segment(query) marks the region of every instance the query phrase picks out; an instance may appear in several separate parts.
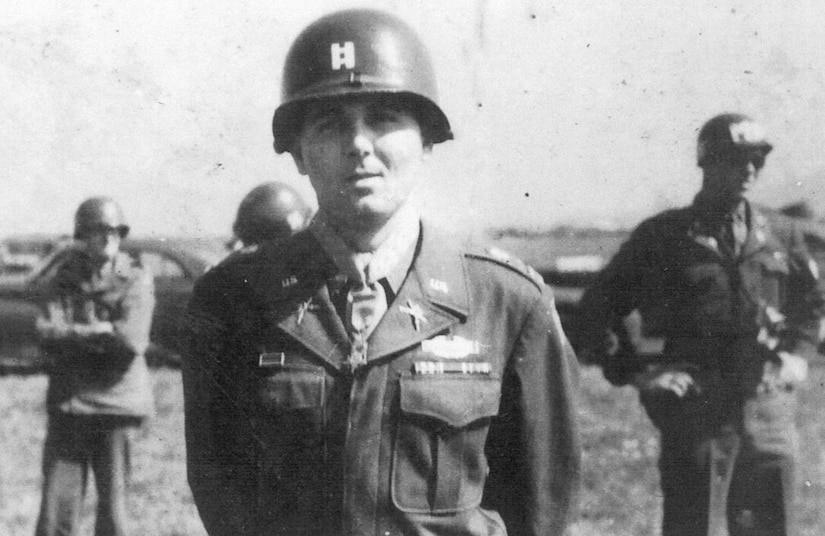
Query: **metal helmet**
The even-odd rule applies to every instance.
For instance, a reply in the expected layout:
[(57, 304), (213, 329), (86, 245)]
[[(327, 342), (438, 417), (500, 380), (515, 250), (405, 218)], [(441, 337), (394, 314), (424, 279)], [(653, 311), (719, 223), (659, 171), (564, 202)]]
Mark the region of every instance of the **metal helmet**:
[(699, 132), (697, 148), (697, 163), (699, 167), (704, 167), (708, 163), (717, 162), (738, 153), (758, 153), (764, 158), (773, 148), (772, 144), (768, 142), (764, 129), (749, 117), (745, 115), (736, 113), (725, 113), (715, 116), (706, 123)]
[(427, 50), (414, 31), (398, 18), (383, 12), (366, 9), (357, 9), (338, 12), (323, 17), (306, 28), (295, 40), (287, 55), (282, 80), (282, 104), (275, 110), (273, 121), (274, 147), (279, 154), (290, 150), (301, 127), (306, 104), (321, 100), (357, 95), (381, 95), (405, 103), (416, 116), (425, 139), (432, 143), (439, 143), (453, 138), (448, 118), (439, 107), (435, 76)]
[(233, 231), (238, 239), (245, 245), (257, 244), (267, 240), (286, 238), (306, 227), (311, 216), (311, 210), (296, 191), (286, 184), (275, 182), (267, 182), (255, 187), (244, 197), (239, 206), (233, 227)]
[(126, 221), (120, 206), (113, 199), (106, 197), (92, 197), (81, 203), (76, 211), (75, 218), (74, 239), (85, 239), (91, 232), (103, 230), (117, 230), (123, 239), (128, 235), (130, 228)]

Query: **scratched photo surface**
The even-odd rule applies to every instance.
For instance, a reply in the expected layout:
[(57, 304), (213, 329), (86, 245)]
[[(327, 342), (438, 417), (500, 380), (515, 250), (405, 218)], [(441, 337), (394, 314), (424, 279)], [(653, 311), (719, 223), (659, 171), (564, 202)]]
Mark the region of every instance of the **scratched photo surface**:
[[(655, 0), (598, 2), (527, 0), (240, 1), (196, 0), (69, 4), (33, 0), (8, 6), (0, 23), (0, 81), (4, 175), (0, 183), (0, 448), (0, 535), (33, 535), (40, 504), (47, 379), (33, 328), (38, 309), (21, 297), (21, 290), (71, 239), (75, 207), (89, 196), (104, 195), (119, 200), (131, 227), (130, 246), (155, 272), (158, 300), (149, 358), (157, 414), (134, 434), (129, 505), (134, 534), (205, 536), (186, 481), (181, 380), (176, 332), (195, 278), (228, 254), (237, 206), (253, 186), (273, 179), (291, 185), (314, 209), (315, 195), (288, 155), (276, 155), (272, 148), (271, 115), (278, 104), (284, 56), (301, 29), (322, 15), (344, 7), (375, 7), (396, 14), (418, 31), (431, 53), (439, 86), (440, 104), (452, 124), (455, 140), (434, 147), (415, 197), (423, 213), (441, 224), (490, 242), (531, 264), (553, 286), (563, 323), (573, 314), (583, 290), (640, 221), (663, 210), (688, 205), (701, 185), (701, 170), (696, 167), (696, 136), (704, 121), (723, 111), (744, 112), (759, 120), (775, 145), (751, 198), (754, 202), (798, 219), (812, 254), (825, 271), (825, 152), (821, 151), (825, 118), (825, 4), (806, 0), (751, 2), (701, 0), (683, 5), (663, 5)], [(631, 387), (613, 388), (596, 368), (583, 362), (579, 414), (584, 449), (582, 494), (572, 535), (655, 535), (660, 531), (662, 502), (657, 467), (658, 435)], [(825, 419), (825, 357), (811, 361), (809, 379), (800, 391), (800, 510), (803, 536), (820, 535), (825, 524)], [(84, 511), (83, 534), (92, 534), (95, 491), (91, 484)], [(662, 344), (652, 337), (647, 350), (657, 352)]]

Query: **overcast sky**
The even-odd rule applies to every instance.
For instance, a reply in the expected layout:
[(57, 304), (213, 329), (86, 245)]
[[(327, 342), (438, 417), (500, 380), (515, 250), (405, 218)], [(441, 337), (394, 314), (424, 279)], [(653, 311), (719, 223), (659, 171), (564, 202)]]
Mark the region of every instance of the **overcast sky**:
[(436, 147), (419, 195), (426, 211), (461, 226), (543, 228), (558, 224), (629, 226), (659, 210), (688, 203), (699, 186), (701, 176), (695, 165), (695, 137), (704, 120), (722, 111), (743, 111), (763, 122), (775, 145), (755, 198), (771, 207), (808, 198), (819, 213), (825, 200), (825, 131), (825, 3), (817, 0), (754, 1), (583, 0), (420, 0), (356, 2), (252, 0), (159, 0), (82, 2), (29, 0), (7, 4), (0, 27), (0, 132), (4, 169), (0, 189), (0, 234), (70, 231), (75, 206), (89, 195), (107, 194), (121, 201), (137, 234), (228, 234), (238, 202), (249, 189), (265, 180), (282, 180), (311, 198), (309, 184), (297, 174), (290, 157), (272, 152), (271, 115), (279, 100), (280, 73), (289, 44), (306, 24), (337, 7), (374, 6), (396, 13), (418, 30), (432, 53), (441, 89), (441, 104), (453, 124), (456, 139)]

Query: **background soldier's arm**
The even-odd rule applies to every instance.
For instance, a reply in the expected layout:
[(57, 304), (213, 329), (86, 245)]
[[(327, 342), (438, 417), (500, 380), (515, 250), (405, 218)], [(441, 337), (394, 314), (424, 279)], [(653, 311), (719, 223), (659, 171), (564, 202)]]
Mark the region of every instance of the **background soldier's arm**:
[(602, 367), (606, 378), (615, 385), (624, 385), (633, 382), (638, 375), (645, 372), (650, 356), (639, 355), (636, 346), (642, 334), (641, 318), (637, 313), (639, 308), (655, 300), (655, 296), (663, 284), (657, 247), (661, 244), (661, 238), (654, 227), (646, 222), (635, 231), (582, 297), (577, 314), (574, 345), (583, 361), (597, 364)]

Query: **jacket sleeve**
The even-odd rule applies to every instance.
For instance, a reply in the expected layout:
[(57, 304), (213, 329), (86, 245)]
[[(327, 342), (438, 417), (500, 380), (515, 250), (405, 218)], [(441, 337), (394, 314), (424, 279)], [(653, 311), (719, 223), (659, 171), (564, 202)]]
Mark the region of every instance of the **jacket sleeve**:
[(488, 450), (490, 466), (490, 480), (485, 490), (486, 504), (500, 512), (510, 533), (514, 534), (559, 536), (563, 534), (572, 519), (580, 485), (581, 450), (575, 414), (578, 367), (572, 348), (562, 330), (550, 290), (546, 289), (534, 304), (518, 338), (505, 373), (500, 414), (492, 426)]
[(794, 224), (791, 230), (788, 251), (790, 263), (785, 313), (787, 318), (786, 327), (782, 334), (778, 349), (787, 351), (808, 358), (815, 356), (819, 342), (820, 323), (825, 311), (825, 287), (820, 277), (818, 265), (809, 252), (799, 227)]
[(236, 464), (221, 448), (220, 436), (225, 433), (224, 425), (239, 416), (223, 387), (225, 372), (221, 370), (221, 359), (229, 346), (228, 339), (231, 335), (231, 305), (224, 290), (226, 282), (214, 270), (205, 275), (196, 285), (188, 310), (185, 331), (187, 349), (184, 354), (182, 368), (184, 390), (185, 434), (187, 453), (187, 476), (197, 508), (208, 534), (212, 536), (255, 534), (255, 498), (244, 491), (243, 468)]
[(121, 305), (120, 314), (112, 322), (114, 329), (113, 335), (117, 343), (133, 354), (141, 354), (145, 352), (150, 340), (150, 333), (156, 300), (153, 275), (148, 269), (142, 268), (138, 273), (127, 290)]
[[(127, 367), (134, 357), (145, 352), (150, 340), (150, 332), (155, 304), (154, 282), (151, 272), (141, 269), (135, 272), (134, 276), (127, 284), (111, 319), (113, 332), (85, 335), (71, 334), (53, 339), (44, 339), (41, 344), (47, 352), (76, 356), (100, 356), (109, 366)], [(66, 290), (53, 283), (45, 292), (48, 297), (44, 308), (51, 316), (65, 313), (63, 299), (67, 294)]]
[(663, 265), (657, 257), (657, 247), (662, 241), (661, 233), (655, 226), (646, 221), (636, 229), (586, 291), (580, 301), (576, 318), (574, 347), (585, 362), (592, 362), (601, 366), (606, 377), (613, 385), (624, 385), (632, 381), (633, 376), (643, 370), (644, 364), (637, 354), (636, 346), (641, 335), (641, 323), (630, 314), (648, 304), (656, 302), (655, 296), (663, 287), (662, 272), (656, 268)]

